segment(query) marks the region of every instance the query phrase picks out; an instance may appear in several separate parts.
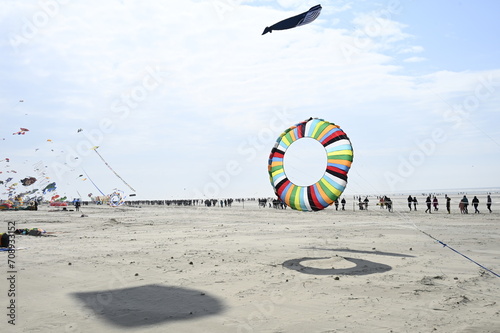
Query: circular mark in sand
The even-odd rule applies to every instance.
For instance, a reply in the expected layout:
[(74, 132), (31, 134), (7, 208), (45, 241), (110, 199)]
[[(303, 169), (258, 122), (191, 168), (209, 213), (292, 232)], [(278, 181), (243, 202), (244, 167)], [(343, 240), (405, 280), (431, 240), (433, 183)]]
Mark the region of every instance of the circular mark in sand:
[(393, 268), (387, 265), (363, 259), (355, 258), (341, 257), (345, 260), (355, 264), (355, 267), (337, 269), (333, 268), (328, 269), (309, 267), (302, 264), (303, 261), (309, 261), (327, 259), (331, 259), (331, 257), (305, 257), (297, 259), (286, 260), (281, 266), (306, 274), (317, 275), (366, 275), (385, 272), (390, 270)]

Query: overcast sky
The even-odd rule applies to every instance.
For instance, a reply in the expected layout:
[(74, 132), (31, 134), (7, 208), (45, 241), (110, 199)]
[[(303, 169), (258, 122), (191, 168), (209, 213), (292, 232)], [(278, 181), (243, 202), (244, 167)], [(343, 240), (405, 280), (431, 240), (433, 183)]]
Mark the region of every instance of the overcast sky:
[[(297, 0), (260, 1), (256, 0), (82, 1), (45, 0), (0, 2), (0, 83), (0, 181), (13, 176), (13, 182), (32, 175), (40, 181), (28, 189), (40, 187), (42, 180), (57, 182), (57, 194), (74, 197), (100, 193), (90, 180), (106, 195), (116, 188), (143, 198), (244, 197), (273, 196), (266, 163), (275, 140), (285, 129), (312, 116), (338, 124), (350, 137), (355, 153), (346, 193), (387, 193), (403, 191), (500, 186), (500, 45), (498, 41), (500, 3), (493, 1), (322, 1), (322, 13), (314, 22), (298, 28), (261, 35), (265, 27), (309, 9), (318, 2)], [(306, 175), (325, 159), (305, 146), (290, 153), (288, 169)], [(124, 181), (114, 174), (91, 148), (95, 146), (108, 164)], [(30, 130), (24, 135), (12, 135), (22, 127)]]

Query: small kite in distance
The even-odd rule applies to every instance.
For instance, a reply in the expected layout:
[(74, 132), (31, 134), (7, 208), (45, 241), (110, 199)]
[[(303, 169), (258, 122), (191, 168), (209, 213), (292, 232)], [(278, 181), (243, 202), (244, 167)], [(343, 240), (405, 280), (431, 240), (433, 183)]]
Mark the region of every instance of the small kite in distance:
[(14, 134), (12, 135), (26, 135), (24, 134), (30, 130), (26, 128), (20, 128), (20, 131), (12, 133)]
[(266, 27), (262, 35), (263, 35), (274, 30), (284, 30), (293, 28), (310, 23), (316, 19), (320, 14), (322, 8), (320, 4), (315, 6), (311, 7), (308, 11), (281, 21), (269, 27)]
[(57, 187), (56, 188), (56, 183), (54, 182), (49, 184), (42, 190), (43, 194), (45, 194), (49, 192), (55, 191)]
[(21, 182), (23, 186), (29, 186), (35, 183), (38, 180), (34, 177), (27, 177), (23, 179), (22, 178)]

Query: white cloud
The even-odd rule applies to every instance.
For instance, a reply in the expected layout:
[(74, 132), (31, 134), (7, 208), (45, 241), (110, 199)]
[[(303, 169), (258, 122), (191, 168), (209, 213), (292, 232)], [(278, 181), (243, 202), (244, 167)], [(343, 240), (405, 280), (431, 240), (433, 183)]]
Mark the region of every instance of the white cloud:
[(412, 53), (420, 53), (424, 52), (424, 48), (421, 46), (412, 46), (405, 48), (398, 52), (401, 54)]
[(426, 61), (427, 59), (423, 57), (410, 57), (405, 59), (402, 61), (409, 63), (414, 63)]

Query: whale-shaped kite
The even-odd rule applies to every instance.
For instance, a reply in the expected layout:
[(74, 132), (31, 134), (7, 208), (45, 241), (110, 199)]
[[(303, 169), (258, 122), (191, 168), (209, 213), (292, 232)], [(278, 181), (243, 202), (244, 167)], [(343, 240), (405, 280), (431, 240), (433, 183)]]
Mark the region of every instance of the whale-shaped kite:
[(266, 27), (262, 35), (263, 35), (274, 30), (284, 30), (293, 28), (310, 23), (316, 19), (320, 14), (322, 8), (320, 4), (315, 6), (311, 7), (308, 11), (281, 21), (269, 27)]

